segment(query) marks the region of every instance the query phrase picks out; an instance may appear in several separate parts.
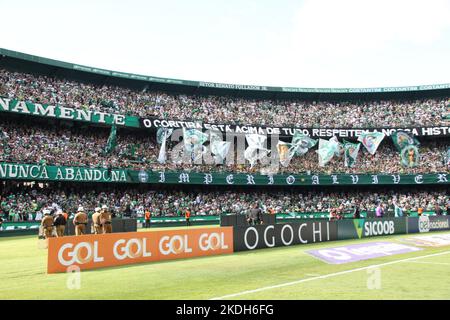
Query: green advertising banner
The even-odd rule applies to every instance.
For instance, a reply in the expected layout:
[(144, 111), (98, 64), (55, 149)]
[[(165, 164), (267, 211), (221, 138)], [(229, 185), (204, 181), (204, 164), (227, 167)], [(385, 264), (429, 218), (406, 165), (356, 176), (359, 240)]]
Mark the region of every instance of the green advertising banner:
[(389, 235), (396, 234), (405, 234), (407, 229), (407, 217), (401, 217), (399, 218), (387, 218), (365, 219), (351, 219), (338, 221), (338, 240), (355, 239), (359, 239), (368, 237)]
[(296, 186), (329, 185), (409, 185), (432, 184), (449, 184), (449, 174), (444, 173), (407, 175), (395, 174), (388, 175), (376, 174), (344, 174), (322, 175), (291, 174), (269, 175), (215, 172), (205, 173), (178, 171), (180, 172), (161, 172), (146, 170), (112, 169), (83, 167), (59, 166), (49, 166), (34, 164), (0, 163), (0, 179), (36, 181), (59, 181), (82, 182), (117, 183), (177, 184), (202, 185), (261, 185)]

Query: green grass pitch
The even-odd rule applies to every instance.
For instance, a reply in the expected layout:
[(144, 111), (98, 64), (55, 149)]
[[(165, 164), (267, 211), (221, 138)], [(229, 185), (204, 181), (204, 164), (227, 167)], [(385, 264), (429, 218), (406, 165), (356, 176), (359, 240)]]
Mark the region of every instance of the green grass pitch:
[[(46, 274), (47, 251), (39, 248), (37, 237), (31, 236), (0, 238), (0, 263), (4, 269), (0, 282), (0, 299), (182, 299), (208, 299), (224, 297), (228, 299), (427, 299), (450, 299), (450, 247), (425, 248), (421, 251), (339, 265), (330, 265), (307, 254), (306, 250), (382, 240), (395, 242), (413, 235), (394, 236), (275, 248), (243, 252), (229, 255), (133, 265), (80, 272), (80, 288), (70, 288), (66, 285), (71, 282), (70, 274)], [(367, 285), (374, 273), (363, 268), (369, 266), (383, 264), (378, 269), (379, 285), (374, 288)], [(390, 264), (386, 263), (427, 255), (433, 256)]]

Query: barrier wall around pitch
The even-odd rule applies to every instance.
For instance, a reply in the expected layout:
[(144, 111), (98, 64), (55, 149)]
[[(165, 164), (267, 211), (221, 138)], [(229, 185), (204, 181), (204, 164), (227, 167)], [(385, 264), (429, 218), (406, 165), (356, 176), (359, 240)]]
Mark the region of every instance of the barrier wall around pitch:
[(329, 241), (364, 238), (400, 234), (450, 230), (450, 216), (429, 216), (431, 217), (409, 218), (350, 219), (336, 221), (312, 220), (296, 223), (267, 224), (252, 226), (242, 226), (137, 232), (119, 233), (96, 235), (72, 236), (60, 238), (50, 238), (48, 249), (48, 273), (65, 272), (71, 267), (75, 266), (82, 270), (149, 262), (226, 254), (242, 251), (296, 245), (318, 243)]
[(48, 273), (67, 272), (69, 268), (77, 267), (82, 270), (149, 262), (225, 254), (233, 252), (233, 232), (232, 227), (221, 227), (219, 228), (206, 228), (162, 231), (118, 233), (95, 235), (73, 236), (48, 239)]
[(366, 237), (384, 236), (396, 234), (403, 234), (407, 233), (407, 217), (401, 217), (399, 218), (385, 218), (363, 219), (351, 219), (338, 221), (338, 240), (355, 239), (368, 238)]
[(413, 218), (407, 218), (408, 233), (416, 233), (420, 232), (421, 233), (435, 231), (444, 231), (450, 229), (450, 216), (422, 216), (418, 218), (417, 217)]
[(412, 233), (450, 230), (450, 216), (425, 216), (418, 218), (402, 217), (392, 218), (348, 219), (336, 221), (327, 221), (323, 220), (311, 221), (306, 221), (302, 223), (286, 223), (270, 225), (247, 226), (243, 227), (235, 227), (233, 236), (234, 240), (234, 251), (241, 251), (284, 246), (317, 243), (327, 241), (358, 239), (373, 237)]
[(288, 223), (269, 225), (262, 225), (246, 227), (236, 227), (233, 229), (234, 247), (234, 251), (241, 251), (258, 249), (293, 245), (314, 243), (337, 240), (337, 222), (333, 221), (325, 221), (306, 221), (302, 223)]

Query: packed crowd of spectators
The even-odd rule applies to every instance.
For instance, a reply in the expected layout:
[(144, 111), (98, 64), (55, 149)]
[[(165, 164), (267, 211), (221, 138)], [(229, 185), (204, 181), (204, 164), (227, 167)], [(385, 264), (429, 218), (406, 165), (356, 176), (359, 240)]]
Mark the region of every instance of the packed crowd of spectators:
[(442, 208), (444, 212), (448, 212), (450, 201), (448, 190), (444, 189), (439, 191), (427, 190), (420, 191), (411, 189), (401, 190), (335, 191), (256, 191), (250, 192), (223, 190), (217, 190), (207, 191), (198, 189), (186, 191), (178, 190), (160, 190), (116, 189), (88, 190), (73, 186), (69, 189), (59, 188), (41, 188), (26, 186), (6, 188), (0, 192), (0, 213), (6, 220), (15, 221), (24, 221), (39, 220), (42, 216), (42, 209), (49, 208), (56, 210), (60, 209), (72, 215), (81, 204), (90, 215), (96, 206), (107, 205), (115, 214), (136, 217), (142, 217), (145, 210), (149, 209), (153, 217), (164, 216), (182, 216), (187, 209), (194, 215), (217, 215), (225, 213), (244, 214), (257, 203), (266, 213), (301, 213), (328, 212), (332, 208), (342, 206), (344, 212), (350, 212), (357, 205), (361, 211), (373, 211), (380, 202), (388, 209), (392, 208), (394, 201), (406, 211), (416, 212), (419, 207), (426, 211), (433, 211), (436, 204)]
[(156, 117), (177, 120), (197, 120), (209, 123), (248, 124), (278, 126), (288, 126), (326, 128), (396, 127), (433, 126), (448, 124), (449, 98), (406, 101), (336, 102), (287, 100), (256, 100), (214, 96), (196, 96), (179, 95), (143, 90), (139, 91), (121, 87), (91, 84), (50, 77), (8, 71), (0, 68), (0, 96), (41, 103), (56, 104), (95, 111), (133, 115), (144, 117)]
[(10, 121), (0, 120), (0, 136), (3, 134), (3, 139), (0, 137), (0, 162), (37, 163), (51, 165), (67, 165), (78, 166), (140, 168), (141, 164), (156, 160), (158, 148), (154, 138), (134, 134), (120, 135), (117, 139), (117, 146), (112, 154), (105, 154), (105, 149), (110, 131), (102, 128), (73, 128), (66, 126), (58, 126), (43, 124), (39, 125), (32, 125)]
[[(174, 163), (170, 151), (176, 143), (171, 143), (168, 147), (168, 160), (164, 165), (157, 162), (160, 147), (156, 142), (156, 137), (149, 137), (147, 133), (135, 132), (117, 133), (117, 146), (111, 154), (105, 154), (104, 151), (110, 131), (105, 128), (83, 128), (51, 125), (45, 124), (36, 125), (0, 119), (0, 148), (0, 162), (37, 163), (51, 165), (58, 165), (123, 168), (157, 170), (179, 170), (205, 172), (218, 171), (259, 173), (270, 165), (260, 163), (251, 169), (249, 163), (237, 164), (213, 165), (186, 163)], [(399, 152), (395, 148), (389, 138), (386, 138), (374, 155), (369, 154), (364, 147), (361, 147), (357, 161), (354, 167), (348, 168), (344, 166), (344, 156), (336, 157), (324, 167), (319, 166), (316, 147), (308, 151), (304, 156), (294, 157), (288, 167), (278, 166), (278, 173), (322, 173), (326, 174), (337, 173), (428, 173), (445, 172), (450, 169), (445, 160), (448, 144), (444, 139), (422, 143), (419, 149), (421, 158), (418, 166), (413, 168), (405, 167), (401, 165)], [(279, 155), (274, 151), (275, 158)]]

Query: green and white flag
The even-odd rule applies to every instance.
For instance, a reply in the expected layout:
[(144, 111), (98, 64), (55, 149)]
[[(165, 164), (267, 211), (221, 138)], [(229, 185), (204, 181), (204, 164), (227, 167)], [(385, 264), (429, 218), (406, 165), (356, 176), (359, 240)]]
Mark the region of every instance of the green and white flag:
[(406, 147), (411, 145), (418, 146), (420, 145), (419, 141), (410, 133), (405, 131), (400, 130), (395, 132), (391, 135), (392, 140), (398, 151), (402, 152), (402, 150)]
[(165, 128), (159, 127), (157, 131), (157, 142), (158, 144), (162, 144), (164, 140), (165, 139), (169, 138), (173, 132), (173, 129), (171, 128)]
[(337, 148), (336, 146), (335, 156), (337, 157), (340, 157), (344, 155), (344, 151), (343, 144), (339, 142), (338, 138), (335, 136), (334, 136), (329, 140), (332, 141), (336, 144)]
[(106, 153), (104, 154), (111, 154), (114, 150), (116, 146), (117, 142), (117, 129), (115, 124), (113, 124), (111, 128), (110, 134), (106, 144), (104, 152)]
[(310, 148), (314, 147), (317, 143), (318, 141), (314, 139), (313, 139), (306, 135), (298, 132), (299, 131), (296, 131), (292, 139), (292, 145), (297, 145), (295, 155), (300, 156), (306, 154)]
[(339, 149), (339, 145), (335, 141), (331, 139), (329, 140), (319, 139), (319, 147), (317, 151), (316, 152), (318, 153), (319, 157), (319, 166), (323, 167), (324, 166), (329, 162), (338, 151)]
[(223, 162), (227, 155), (231, 146), (231, 142), (222, 140), (223, 138), (221, 133), (219, 132), (214, 131), (210, 131), (210, 144), (209, 146), (211, 151), (214, 155), (215, 163), (219, 164), (223, 164)]
[(408, 167), (414, 167), (418, 165), (420, 161), (420, 156), (418, 148), (420, 144), (418, 140), (414, 137), (412, 133), (400, 130), (393, 133), (391, 137), (393, 142), (396, 147), (400, 152), (401, 162), (402, 165)]
[(163, 128), (158, 128), (157, 135), (157, 142), (161, 145), (159, 155), (157, 161), (162, 164), (166, 163), (167, 158), (166, 155), (166, 142), (168, 138), (169, 138), (173, 131), (173, 129)]
[(358, 155), (361, 144), (362, 143), (357, 143), (357, 144), (349, 142), (345, 140), (343, 146), (345, 158), (344, 163), (346, 167), (353, 167), (357, 160)]
[(296, 153), (297, 149), (301, 146), (290, 143), (287, 143), (283, 141), (279, 141), (277, 145), (277, 149), (280, 163), (285, 167), (289, 166), (291, 160)]
[(210, 143), (210, 147), (211, 151), (214, 155), (214, 160), (215, 158), (216, 163), (223, 163), (223, 162), (227, 155), (229, 151), (231, 144), (231, 142), (227, 141), (221, 141), (215, 140)]
[(403, 166), (410, 167), (415, 167), (419, 164), (420, 160), (420, 155), (417, 146), (413, 145), (408, 145), (402, 149), (400, 153), (401, 157), (401, 162)]
[(257, 161), (262, 159), (266, 157), (271, 151), (264, 147), (264, 144), (267, 139), (266, 135), (252, 134), (246, 134), (246, 139), (248, 146), (244, 153), (244, 158), (250, 162), (251, 168), (255, 165)]
[(370, 154), (374, 155), (380, 144), (384, 138), (386, 134), (379, 132), (373, 132), (371, 133), (363, 133), (358, 137), (358, 141), (361, 142)]
[(189, 129), (183, 128), (183, 137), (185, 150), (188, 152), (192, 152), (195, 150), (194, 149), (198, 148), (203, 145), (203, 143), (207, 141), (208, 139), (208, 135), (196, 129)]

